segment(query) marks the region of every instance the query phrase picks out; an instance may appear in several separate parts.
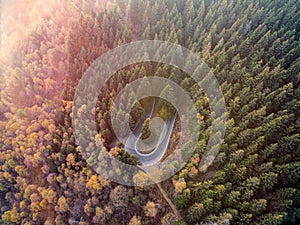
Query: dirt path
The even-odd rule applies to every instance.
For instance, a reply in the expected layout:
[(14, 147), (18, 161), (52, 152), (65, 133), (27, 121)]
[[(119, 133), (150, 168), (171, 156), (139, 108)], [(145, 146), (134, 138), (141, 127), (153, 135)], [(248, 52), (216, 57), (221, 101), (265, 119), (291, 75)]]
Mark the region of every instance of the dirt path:
[(178, 210), (171, 200), (168, 196), (166, 192), (163, 189), (160, 184), (161, 183), (158, 183), (156, 184), (159, 190), (165, 199), (167, 201), (173, 212), (178, 219), (182, 219), (180, 214)]

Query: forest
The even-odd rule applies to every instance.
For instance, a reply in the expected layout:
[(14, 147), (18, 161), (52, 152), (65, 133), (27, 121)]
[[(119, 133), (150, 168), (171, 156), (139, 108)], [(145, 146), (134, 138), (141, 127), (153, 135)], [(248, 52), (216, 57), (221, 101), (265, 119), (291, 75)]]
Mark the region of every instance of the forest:
[[(150, 225), (154, 224), (169, 225), (300, 225), (300, 2), (296, 0), (143, 0), (38, 0), (0, 1), (1, 28), (0, 83), (0, 224), (44, 225)], [(75, 102), (77, 89), (83, 76), (97, 59), (119, 46), (142, 40), (154, 40), (174, 43), (192, 51), (206, 63), (216, 78), (222, 91), (226, 107), (226, 128), (223, 142), (214, 160), (204, 160), (205, 152), (212, 130), (214, 116), (210, 104), (216, 98), (207, 95), (189, 75), (179, 68), (159, 62), (142, 62), (131, 64), (119, 70), (98, 90), (94, 109), (90, 110), (84, 96)], [(126, 145), (119, 140), (117, 134), (123, 135), (126, 121), (132, 132), (140, 125), (141, 140), (159, 140), (159, 123), (173, 120), (172, 129), (165, 154), (160, 157), (161, 163), (176, 153), (179, 158), (187, 158), (191, 145), (186, 142), (178, 155), (176, 148), (183, 133), (181, 123), (185, 120), (167, 98), (175, 102), (177, 90), (168, 85), (158, 95), (138, 100), (137, 93), (148, 89), (143, 85), (134, 90), (130, 90), (130, 84), (138, 80), (143, 80), (143, 84), (150, 84), (152, 77), (170, 80), (191, 97), (197, 113), (199, 136), (195, 141), (195, 147), (191, 157), (182, 166), (175, 160), (169, 165), (173, 169), (181, 167), (173, 176), (164, 178), (164, 174), (160, 174), (161, 182), (146, 186), (138, 185), (151, 178), (145, 173), (138, 173), (132, 177), (121, 174), (120, 183), (103, 176), (98, 172), (111, 165), (104, 158), (108, 156), (139, 169), (143, 161), (136, 155), (128, 152)], [(93, 140), (80, 136), (88, 144), (84, 150), (79, 146), (74, 126), (79, 116), (87, 114), (93, 110), (97, 134)], [(129, 87), (129, 96), (120, 96), (120, 108), (116, 111), (112, 110), (114, 101), (124, 89)], [(158, 119), (158, 126), (154, 126), (150, 117)], [(150, 150), (144, 150), (144, 154), (151, 154)], [(121, 59), (115, 58), (115, 65)], [(75, 103), (82, 106), (76, 109)], [(148, 147), (152, 144), (146, 141)]]

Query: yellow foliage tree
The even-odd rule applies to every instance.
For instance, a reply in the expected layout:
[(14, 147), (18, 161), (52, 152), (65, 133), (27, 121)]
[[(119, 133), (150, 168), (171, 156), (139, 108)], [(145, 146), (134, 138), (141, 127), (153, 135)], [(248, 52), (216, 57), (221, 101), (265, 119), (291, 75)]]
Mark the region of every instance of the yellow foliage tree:
[(142, 225), (140, 218), (136, 216), (133, 216), (130, 221), (129, 224), (130, 225)]
[(195, 166), (191, 167), (191, 169), (189, 170), (189, 174), (188, 172), (189, 177), (194, 178), (196, 177), (199, 172), (197, 168)]
[(149, 175), (144, 172), (138, 172), (137, 174), (133, 176), (133, 181), (135, 185), (139, 186), (143, 186), (148, 182), (150, 178), (149, 179)]
[(146, 216), (151, 217), (155, 217), (157, 214), (157, 210), (155, 206), (155, 203), (151, 201), (148, 201), (145, 207), (144, 206), (145, 214)]
[(96, 175), (92, 175), (86, 184), (86, 187), (93, 193), (95, 193), (101, 190), (101, 189), (109, 184), (109, 182), (101, 177), (100, 177)]
[(65, 197), (63, 196), (61, 196), (58, 200), (57, 204), (58, 203), (56, 207), (55, 206), (56, 211), (61, 212), (66, 212), (68, 209), (68, 205)]
[(100, 183), (98, 182), (97, 177), (98, 176), (95, 175), (91, 176), (91, 177), (87, 183), (86, 186), (88, 189), (92, 189), (97, 190), (97, 191), (101, 189)]
[(174, 187), (175, 187), (175, 191), (178, 193), (182, 193), (182, 192), (186, 187), (186, 182), (184, 180), (180, 180), (178, 181), (173, 181)]

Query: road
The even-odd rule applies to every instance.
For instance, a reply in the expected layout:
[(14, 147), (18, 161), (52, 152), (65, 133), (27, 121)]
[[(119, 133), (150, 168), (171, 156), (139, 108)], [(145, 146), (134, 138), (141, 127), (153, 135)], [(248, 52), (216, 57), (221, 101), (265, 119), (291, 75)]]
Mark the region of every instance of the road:
[[(165, 153), (167, 149), (173, 129), (175, 122), (176, 116), (173, 116), (173, 117), (165, 121), (162, 132), (161, 132), (158, 143), (155, 148), (151, 153), (145, 154), (142, 153), (137, 151), (136, 145), (141, 135), (142, 126), (144, 121), (140, 121), (137, 126), (135, 130), (131, 133), (126, 141), (125, 146), (125, 150), (129, 153), (137, 156), (139, 160), (142, 165), (147, 166), (153, 165), (161, 160)], [(146, 117), (151, 118), (153, 112), (154, 104), (153, 105), (151, 112)]]
[[(135, 150), (136, 148), (136, 144), (141, 136), (142, 127), (144, 120), (142, 120), (138, 122), (138, 123), (134, 129), (134, 130), (128, 137), (125, 144), (125, 149), (128, 153), (137, 155), (137, 151)], [(152, 108), (150, 112), (146, 114), (146, 118), (151, 118), (152, 115), (154, 110), (155, 102), (156, 101), (153, 101)]]

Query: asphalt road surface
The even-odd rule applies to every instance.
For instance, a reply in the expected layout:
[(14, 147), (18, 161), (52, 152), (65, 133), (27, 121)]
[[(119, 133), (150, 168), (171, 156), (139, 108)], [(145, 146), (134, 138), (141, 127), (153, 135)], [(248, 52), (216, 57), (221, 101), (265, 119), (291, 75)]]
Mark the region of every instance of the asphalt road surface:
[[(147, 154), (142, 153), (138, 151), (136, 147), (138, 141), (141, 136), (142, 126), (144, 121), (140, 121), (133, 132), (130, 134), (126, 141), (125, 146), (125, 150), (129, 153), (137, 156), (141, 164), (145, 166), (149, 166), (155, 164), (161, 160), (165, 153), (167, 149), (173, 129), (175, 122), (176, 116), (173, 116), (173, 117), (165, 121), (165, 123), (163, 127), (163, 130), (161, 131), (159, 139), (156, 146), (152, 152)], [(154, 104), (153, 104), (151, 112), (146, 116), (149, 118), (151, 118), (153, 112)]]

